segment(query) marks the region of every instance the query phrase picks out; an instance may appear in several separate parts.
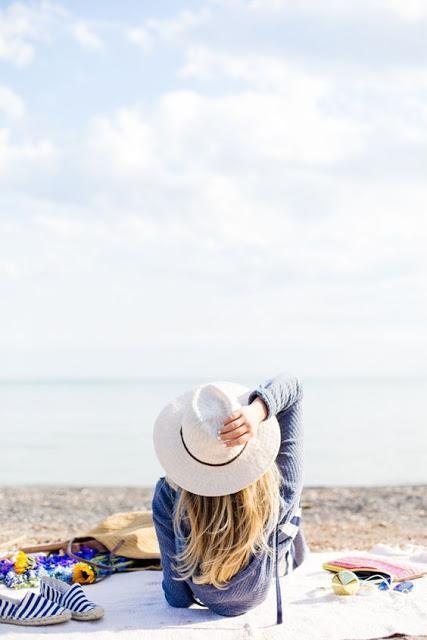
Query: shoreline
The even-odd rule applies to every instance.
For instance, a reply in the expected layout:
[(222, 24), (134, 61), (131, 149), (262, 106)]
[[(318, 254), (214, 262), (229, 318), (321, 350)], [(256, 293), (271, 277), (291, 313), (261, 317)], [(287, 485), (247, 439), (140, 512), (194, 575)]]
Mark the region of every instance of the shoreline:
[[(310, 549), (314, 551), (351, 549), (369, 550), (377, 542), (401, 547), (409, 544), (427, 546), (427, 531), (425, 525), (427, 514), (427, 485), (402, 485), (398, 486), (370, 487), (305, 487), (302, 496), (302, 527)], [(9, 486), (0, 488), (0, 548), (3, 552), (12, 545), (16, 547), (65, 540), (71, 536), (85, 532), (111, 513), (123, 511), (151, 509), (152, 487), (111, 487)]]

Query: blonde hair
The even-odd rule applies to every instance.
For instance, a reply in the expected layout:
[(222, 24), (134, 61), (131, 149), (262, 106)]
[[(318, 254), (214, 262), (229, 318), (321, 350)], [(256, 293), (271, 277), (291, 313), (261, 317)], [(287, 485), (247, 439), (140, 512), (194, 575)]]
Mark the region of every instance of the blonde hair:
[[(210, 584), (220, 589), (225, 587), (230, 578), (249, 563), (251, 554), (256, 554), (262, 550), (271, 552), (268, 540), (276, 525), (280, 510), (280, 489), (283, 478), (275, 462), (260, 478), (248, 486), (233, 494), (222, 496), (201, 496), (182, 489), (176, 505), (173, 521), (175, 534), (183, 537), (184, 545), (182, 552), (173, 556), (177, 563), (174, 568), (178, 576), (173, 579), (182, 580), (190, 578), (197, 584)], [(190, 532), (185, 536), (182, 526), (185, 521)]]

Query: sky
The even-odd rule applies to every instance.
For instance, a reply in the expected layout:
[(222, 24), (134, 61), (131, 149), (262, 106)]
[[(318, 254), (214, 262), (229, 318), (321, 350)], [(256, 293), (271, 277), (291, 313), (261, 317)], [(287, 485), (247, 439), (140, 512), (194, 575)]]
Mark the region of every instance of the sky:
[(195, 2), (108, 0), (61, 2), (0, 1), (0, 378), (89, 377), (229, 377), (274, 374), (284, 369), (308, 377), (423, 376), (427, 374), (427, 181), (427, 3), (422, 0), (207, 0)]

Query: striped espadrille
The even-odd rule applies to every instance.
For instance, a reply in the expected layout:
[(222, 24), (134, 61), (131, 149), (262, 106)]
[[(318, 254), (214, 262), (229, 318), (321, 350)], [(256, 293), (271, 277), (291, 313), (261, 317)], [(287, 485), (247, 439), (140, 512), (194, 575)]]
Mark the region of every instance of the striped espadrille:
[(82, 587), (79, 583), (69, 585), (63, 581), (47, 576), (43, 576), (40, 580), (40, 593), (45, 597), (70, 611), (73, 619), (86, 621), (100, 619), (104, 614), (104, 609), (88, 599)]
[(18, 625), (29, 626), (41, 626), (65, 622), (71, 619), (71, 612), (59, 604), (39, 594), (28, 592), (21, 601), (1, 595), (0, 598), (0, 622)]

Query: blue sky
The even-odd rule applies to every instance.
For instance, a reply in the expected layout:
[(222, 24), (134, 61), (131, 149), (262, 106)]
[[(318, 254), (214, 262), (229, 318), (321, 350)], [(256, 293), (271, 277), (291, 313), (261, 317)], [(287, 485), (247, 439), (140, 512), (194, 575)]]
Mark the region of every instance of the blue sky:
[(285, 368), (305, 376), (426, 375), (426, 368), (427, 114), (427, 4), (419, 0), (324, 0), (207, 0), (199, 2), (2, 2), (0, 9), (0, 377), (105, 376), (185, 376), (232, 377), (269, 374)]

